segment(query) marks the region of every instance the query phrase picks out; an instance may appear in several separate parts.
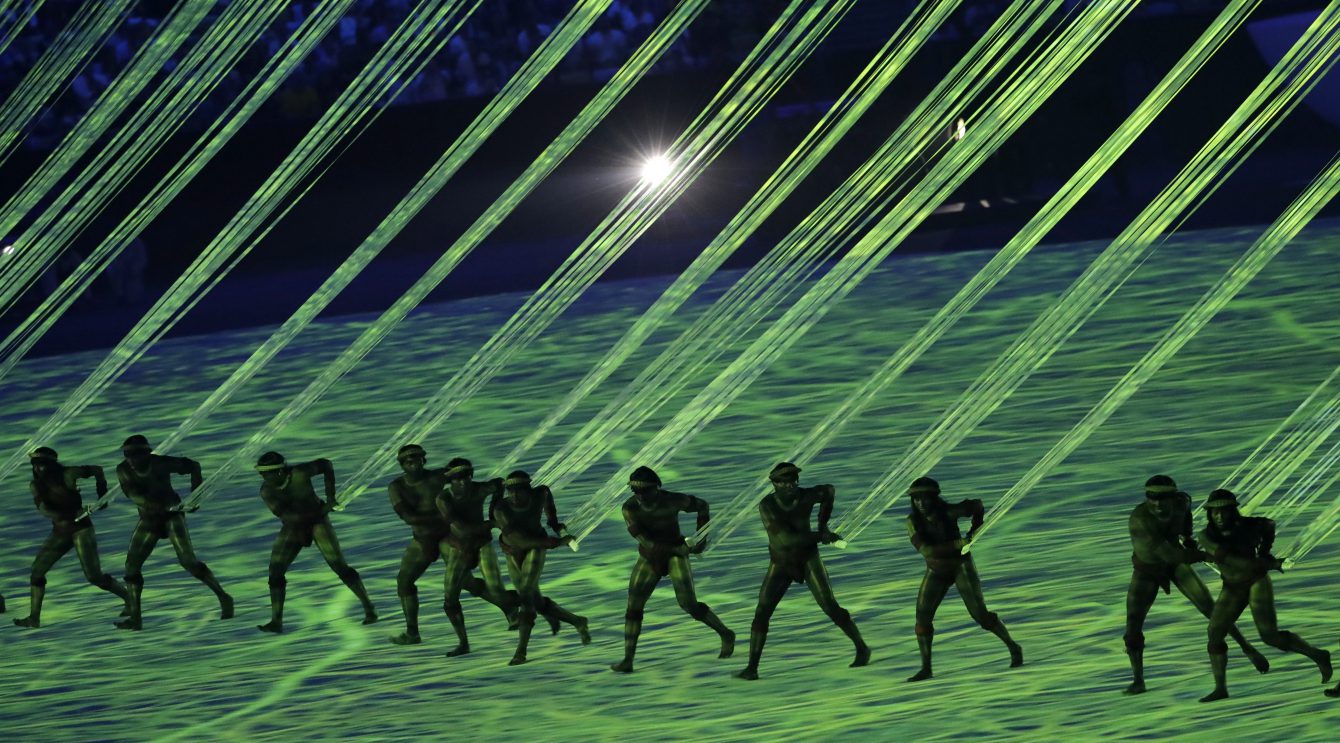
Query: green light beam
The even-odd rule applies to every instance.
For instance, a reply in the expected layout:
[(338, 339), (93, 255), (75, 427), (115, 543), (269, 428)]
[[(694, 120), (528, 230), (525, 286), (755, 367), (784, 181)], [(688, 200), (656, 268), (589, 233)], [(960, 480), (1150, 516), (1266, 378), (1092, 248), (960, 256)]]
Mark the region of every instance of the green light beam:
[(839, 531), (852, 538), (881, 515), (901, 494), (901, 486), (927, 472), (966, 436), (1040, 366), (1112, 295), (1139, 265), (1164, 231), (1176, 226), (1218, 186), (1300, 100), (1322, 69), (1329, 66), (1325, 51), (1337, 46), (1334, 31), (1340, 18), (1340, 1), (1327, 9), (1195, 157), (1066, 291), (967, 389), (946, 412), (873, 487)]
[[(663, 406), (787, 297), (780, 287), (795, 287), (842, 246), (849, 236), (857, 235), (900, 190), (895, 184), (910, 177), (910, 170), (941, 129), (944, 121), (967, 105), (1048, 18), (1047, 7), (1014, 5), (993, 24), (988, 32), (883, 143), (882, 147), (682, 334), (540, 467), (537, 477), (554, 487), (563, 487)], [(684, 300), (686, 280), (678, 280), (644, 316), (643, 325), (662, 322), (660, 315)], [(744, 241), (761, 222), (738, 225), (740, 214), (709, 246), (709, 254), (722, 243), (731, 249)], [(614, 349), (622, 359), (651, 331), (635, 324)], [(766, 184), (750, 204), (769, 196)], [(600, 376), (595, 370), (583, 384)], [(566, 400), (558, 413), (571, 406)]]
[[(960, 140), (917, 186), (793, 306), (709, 384), (636, 454), (633, 464), (661, 464), (722, 411), (780, 355), (819, 321), (835, 303), (848, 294), (946, 197), (1040, 106), (1133, 7), (1134, 3), (1114, 2), (1090, 5), (1018, 75)], [(623, 472), (609, 480), (570, 520), (581, 525), (574, 531), (584, 537), (594, 530), (627, 488)]]
[[(809, 432), (784, 459), (802, 464), (814, 461), (851, 420), (860, 415), (914, 363), (1012, 270), (1105, 174), (1242, 23), (1259, 4), (1261, 0), (1242, 0), (1230, 3), (1128, 117), (1009, 242), (920, 329), (915, 336), (888, 358), (881, 367)], [(739, 492), (710, 526), (717, 544), (754, 515), (754, 506), (770, 490), (765, 476), (754, 485)]]

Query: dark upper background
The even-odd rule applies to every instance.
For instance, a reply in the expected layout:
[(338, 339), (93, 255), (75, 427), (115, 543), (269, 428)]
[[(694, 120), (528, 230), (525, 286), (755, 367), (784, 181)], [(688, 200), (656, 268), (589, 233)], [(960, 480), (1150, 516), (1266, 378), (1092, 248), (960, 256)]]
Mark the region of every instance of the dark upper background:
[[(176, 328), (178, 334), (281, 321), (377, 225), (571, 6), (572, 0), (486, 0), (468, 23), (247, 259)], [(436, 299), (536, 288), (634, 183), (639, 160), (665, 146), (691, 120), (785, 5), (781, 0), (715, 0), (671, 52), (565, 163), (432, 296)], [(1201, 32), (1222, 1), (1146, 2), (951, 201), (964, 206), (928, 219), (903, 250), (973, 249), (1000, 245), (1112, 131)], [(39, 345), (37, 354), (113, 345), (222, 227), (408, 12), (409, 0), (358, 0), (352, 11), (229, 145), (142, 236), (147, 256), (141, 289), (101, 281)], [(670, 0), (615, 0), (608, 14), (380, 257), (332, 306), (328, 315), (385, 308), (490, 204), (570, 119), (665, 14)], [(615, 278), (674, 272), (685, 266), (773, 170), (916, 4), (908, 0), (862, 0), (762, 114), (685, 195), (606, 275)], [(1274, 61), (1272, 48), (1291, 44), (1289, 17), (1316, 12), (1322, 0), (1268, 0), (1085, 200), (1049, 236), (1049, 242), (1114, 235), (1153, 196), (1246, 95)], [(937, 81), (1004, 6), (1004, 1), (968, 0), (838, 148), (727, 265), (748, 265), (854, 169)], [(1334, 71), (1186, 227), (1269, 222), (1336, 151), (1340, 80)], [(7, 200), (48, 155), (172, 5), (164, 0), (142, 0), (115, 36), (27, 131), (23, 144), (0, 167), (0, 196)], [(315, 3), (305, 0), (293, 6), (63, 259), (87, 254), (201, 133)], [(78, 5), (70, 0), (48, 0), (0, 58), (0, 94), (8, 94)], [(39, 285), (0, 324), (6, 332), (44, 296)]]

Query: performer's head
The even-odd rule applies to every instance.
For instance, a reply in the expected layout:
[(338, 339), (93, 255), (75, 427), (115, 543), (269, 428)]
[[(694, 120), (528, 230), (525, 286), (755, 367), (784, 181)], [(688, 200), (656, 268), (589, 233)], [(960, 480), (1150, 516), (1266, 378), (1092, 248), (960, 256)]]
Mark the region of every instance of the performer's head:
[(1234, 493), (1225, 489), (1217, 489), (1212, 492), (1204, 505), (1211, 524), (1221, 530), (1230, 529), (1239, 517), (1239, 505)]
[(769, 478), (775, 489), (781, 492), (789, 492), (795, 490), (799, 487), (799, 477), (801, 470), (798, 466), (790, 462), (781, 462), (772, 468), (769, 474)]
[(277, 452), (270, 451), (260, 455), (255, 468), (266, 484), (279, 487), (286, 483), (290, 475), (290, 469), (282, 455)]
[(531, 488), (531, 477), (525, 471), (515, 470), (507, 475), (503, 482), (503, 484), (509, 494), (523, 494), (529, 492)]
[(42, 446), (36, 448), (30, 452), (30, 462), (32, 466), (33, 475), (35, 480), (43, 479), (61, 470), (61, 466), (58, 461), (58, 453), (50, 447)]
[(142, 467), (149, 459), (152, 448), (145, 436), (137, 434), (129, 437), (122, 443), (122, 452), (125, 459), (133, 465)]
[(633, 492), (638, 495), (645, 495), (658, 491), (661, 486), (661, 480), (655, 471), (646, 466), (638, 466), (630, 476), (629, 485)]
[(925, 516), (938, 507), (942, 502), (939, 483), (926, 475), (913, 481), (907, 492), (915, 511), (920, 515)]
[(458, 457), (450, 460), (444, 473), (453, 492), (459, 494), (463, 493), (472, 481), (473, 471), (473, 465), (469, 460)]
[(397, 459), (399, 465), (406, 474), (417, 476), (423, 472), (426, 464), (426, 451), (419, 444), (408, 444), (403, 446), (398, 450)]
[(1171, 505), (1175, 502), (1179, 492), (1175, 482), (1170, 476), (1160, 474), (1150, 477), (1146, 482), (1144, 488), (1148, 508), (1157, 516), (1162, 517), (1171, 513)]

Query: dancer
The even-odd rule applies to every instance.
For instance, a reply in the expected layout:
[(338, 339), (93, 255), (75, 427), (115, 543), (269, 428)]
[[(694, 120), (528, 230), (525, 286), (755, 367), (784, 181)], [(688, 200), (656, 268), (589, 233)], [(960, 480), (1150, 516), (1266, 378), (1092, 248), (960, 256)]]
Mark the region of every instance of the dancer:
[(626, 673), (634, 671), (634, 659), (646, 602), (662, 577), (670, 577), (680, 607), (691, 616), (716, 631), (721, 641), (720, 659), (729, 657), (733, 654), (735, 637), (705, 603), (697, 602), (688, 555), (705, 550), (706, 542), (702, 540), (689, 549), (680, 530), (678, 514), (682, 512), (696, 513), (698, 530), (708, 522), (710, 517), (708, 503), (696, 497), (662, 490), (660, 478), (651, 468), (642, 465), (633, 472), (629, 483), (634, 495), (623, 504), (622, 511), (629, 532), (638, 543), (639, 557), (632, 571), (625, 617), (624, 658), (610, 667), (613, 671)]
[[(906, 521), (912, 545), (924, 556), (927, 567), (917, 597), (915, 631), (922, 664), (920, 670), (907, 681), (915, 682), (933, 678), (932, 664), (933, 618), (950, 585), (955, 585), (972, 618), (983, 628), (1000, 638), (1009, 650), (1012, 668), (1023, 665), (1022, 648), (1011, 637), (998, 615), (987, 610), (980, 582), (972, 556), (962, 552), (984, 520), (984, 509), (980, 500), (970, 499), (951, 504), (942, 499), (939, 484), (931, 477), (921, 477), (914, 481), (908, 491), (913, 507)], [(961, 535), (958, 519), (971, 518), (971, 527), (966, 538)]]
[(141, 597), (144, 583), (141, 571), (143, 565), (160, 539), (165, 537), (169, 539), (183, 568), (212, 591), (220, 604), (221, 619), (233, 618), (234, 612), (233, 599), (224, 590), (208, 567), (195, 556), (184, 513), (180, 509), (181, 499), (171, 486), (172, 474), (190, 475), (192, 492), (200, 485), (203, 479), (199, 463), (189, 458), (154, 455), (147, 438), (142, 435), (134, 435), (123, 441), (122, 450), (125, 460), (117, 466), (117, 477), (123, 492), (138, 508), (140, 519), (132, 535), (126, 560), (125, 583), (129, 594), (127, 618), (115, 624), (118, 628), (136, 631), (142, 629)]
[[(528, 643), (538, 610), (542, 608), (577, 629), (583, 645), (591, 643), (587, 619), (573, 614), (539, 593), (539, 583), (548, 550), (574, 541), (558, 520), (553, 494), (547, 486), (532, 487), (529, 474), (519, 470), (510, 473), (504, 483), (506, 495), (491, 502), (490, 514), (500, 531), (500, 543), (505, 554), (511, 579), (519, 598), (518, 615), (518, 642), (516, 652), (508, 665), (518, 665), (527, 662)], [(541, 523), (542, 515), (554, 533), (560, 537), (549, 536)]]
[[(1123, 693), (1132, 695), (1145, 692), (1143, 657), (1145, 639), (1142, 630), (1147, 615), (1160, 589), (1169, 594), (1172, 583), (1205, 617), (1209, 618), (1215, 604), (1211, 593), (1192, 566), (1206, 557), (1193, 538), (1193, 517), (1190, 496), (1178, 490), (1173, 479), (1165, 475), (1154, 475), (1145, 482), (1145, 501), (1135, 507), (1129, 518), (1133, 571), (1126, 599), (1126, 626), (1124, 641), (1134, 679)], [(1258, 671), (1264, 673), (1270, 669), (1267, 659), (1246, 640), (1235, 625), (1230, 624), (1229, 632)]]
[[(507, 617), (509, 629), (517, 629), (518, 592), (504, 589), (496, 553), (493, 547), (492, 521), (485, 517), (487, 505), (503, 494), (502, 478), (494, 478), (485, 482), (473, 481), (473, 464), (465, 458), (452, 458), (443, 472), (450, 486), (437, 495), (437, 506), (449, 525), (446, 554), (447, 569), (445, 581), (444, 610), (457, 635), (459, 645), (445, 654), (449, 657), (457, 657), (471, 652), (459, 597), (462, 589), (499, 607)], [(553, 633), (559, 632), (559, 620), (543, 607), (539, 610), (545, 615)], [(472, 574), (477, 567), (484, 579)]]
[(1262, 641), (1278, 649), (1306, 656), (1317, 665), (1324, 683), (1329, 682), (1332, 672), (1331, 653), (1313, 647), (1295, 634), (1277, 629), (1273, 585), (1268, 570), (1282, 570), (1282, 561), (1271, 555), (1275, 534), (1274, 522), (1268, 518), (1242, 516), (1239, 511), (1236, 496), (1228, 490), (1219, 489), (1212, 492), (1204, 506), (1208, 514), (1208, 524), (1200, 534), (1200, 541), (1211, 559), (1219, 566), (1222, 579), (1222, 589), (1210, 616), (1208, 632), (1208, 648), (1215, 687), (1201, 702), (1215, 701), (1229, 697), (1226, 684), (1227, 650), (1225, 638), (1241, 613), (1249, 606)]
[[(758, 679), (758, 666), (773, 612), (793, 582), (806, 583), (822, 611), (854, 642), (856, 655), (850, 667), (866, 666), (870, 658), (870, 649), (864, 642), (849, 612), (839, 605), (834, 595), (828, 574), (819, 553), (818, 544), (833, 544), (840, 538), (827, 528), (833, 510), (835, 491), (832, 485), (825, 484), (812, 487), (801, 487), (799, 483), (800, 468), (791, 462), (781, 462), (768, 473), (775, 491), (760, 501), (759, 509), (768, 537), (770, 563), (760, 590), (758, 604), (751, 627), (748, 665), (735, 676), (748, 680)], [(810, 518), (815, 505), (818, 509), (818, 531), (811, 530)]]
[(31, 576), (31, 602), (29, 616), (13, 620), (18, 627), (40, 628), (47, 573), (53, 565), (73, 547), (89, 583), (117, 596), (124, 602), (129, 598), (124, 587), (101, 570), (93, 524), (90, 516), (82, 515), (82, 502), (77, 485), (78, 480), (93, 478), (98, 496), (105, 495), (108, 487), (102, 466), (66, 466), (61, 464), (54, 449), (43, 446), (31, 451), (30, 456), (33, 478), (29, 484), (36, 508), (52, 522), (52, 529), (33, 561)]
[[(328, 515), (335, 506), (335, 480), (332, 462), (325, 458), (290, 466), (281, 454), (272, 451), (261, 455), (255, 468), (262, 478), (260, 496), (272, 513), (281, 520), (282, 526), (273, 547), (269, 567), (271, 622), (257, 626), (260, 631), (279, 633), (283, 632), (283, 612), (286, 594), (286, 571), (301, 550), (314, 542), (331, 568), (359, 599), (365, 614), (363, 624), (373, 624), (379, 619), (357, 571), (346, 563)], [(320, 474), (325, 482), (325, 501), (318, 500), (311, 479)]]
[[(448, 482), (446, 468), (430, 469), (426, 467), (427, 453), (419, 444), (407, 444), (398, 451), (398, 462), (404, 474), (392, 482), (388, 489), (392, 506), (400, 518), (410, 525), (413, 537), (403, 556), (397, 578), (397, 591), (406, 622), (406, 631), (390, 638), (392, 644), (411, 645), (421, 643), (418, 620), (419, 603), (416, 581), (440, 556), (446, 555), (448, 567), (445, 585), (449, 592), (453, 587), (451, 555), (455, 550), (452, 544), (449, 521), (439, 506)], [(459, 580), (454, 584), (457, 597), (462, 584), (471, 594), (490, 600), (494, 595), (476, 578), (472, 582)]]

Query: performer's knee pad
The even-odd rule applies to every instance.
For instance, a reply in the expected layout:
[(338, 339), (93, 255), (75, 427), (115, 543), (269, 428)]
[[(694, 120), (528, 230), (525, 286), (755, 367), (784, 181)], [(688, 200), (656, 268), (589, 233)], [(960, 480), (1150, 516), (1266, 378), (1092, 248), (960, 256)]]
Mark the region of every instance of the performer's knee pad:
[(30, 579), (30, 585), (34, 587), (45, 587), (47, 584), (47, 580), (45, 576), (33, 575)]
[(710, 608), (706, 603), (698, 602), (687, 607), (686, 609), (689, 615), (696, 620), (701, 620), (707, 616), (710, 612)]
[(914, 629), (916, 636), (932, 636), (934, 633), (933, 625), (929, 622), (917, 622)]
[(1141, 633), (1127, 634), (1123, 636), (1124, 643), (1128, 651), (1144, 650), (1145, 644), (1145, 636)]
[(1213, 655), (1223, 655), (1228, 653), (1228, 645), (1222, 640), (1213, 640), (1208, 643), (1207, 648), (1208, 652)]
[(285, 588), (287, 581), (284, 573), (275, 571), (271, 571), (269, 576), (268, 583), (271, 588)]
[(132, 585), (138, 588), (142, 588), (144, 583), (142, 574), (127, 574), (124, 578), (125, 583)]
[(644, 616), (644, 610), (627, 610), (625, 614), (625, 621), (642, 623)]

